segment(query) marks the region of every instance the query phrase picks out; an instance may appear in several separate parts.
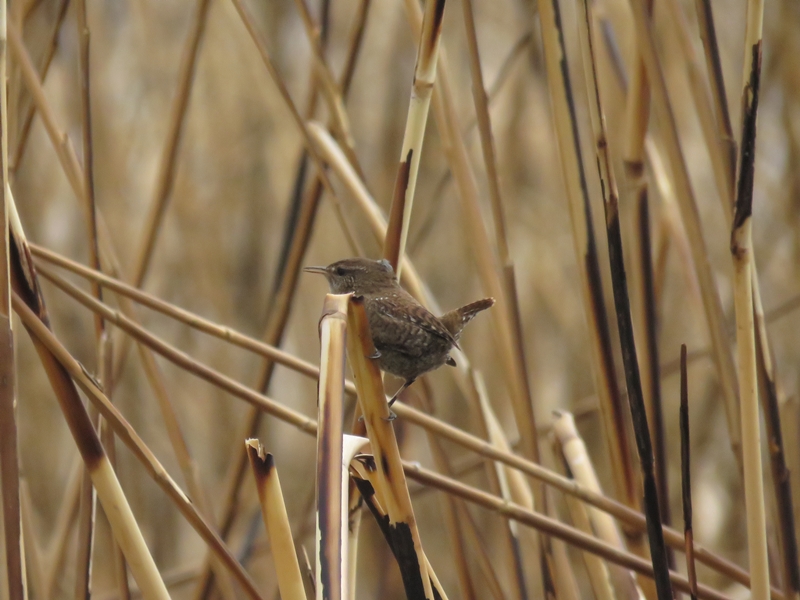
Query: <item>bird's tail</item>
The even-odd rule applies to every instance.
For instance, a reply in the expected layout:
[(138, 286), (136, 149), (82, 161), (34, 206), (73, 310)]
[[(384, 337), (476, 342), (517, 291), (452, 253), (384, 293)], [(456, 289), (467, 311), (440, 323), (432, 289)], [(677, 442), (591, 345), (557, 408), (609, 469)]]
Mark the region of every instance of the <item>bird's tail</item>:
[(468, 322), (472, 320), (478, 313), (491, 307), (495, 304), (494, 298), (485, 298), (445, 313), (440, 319), (447, 329), (453, 336), (457, 343), (464, 328)]

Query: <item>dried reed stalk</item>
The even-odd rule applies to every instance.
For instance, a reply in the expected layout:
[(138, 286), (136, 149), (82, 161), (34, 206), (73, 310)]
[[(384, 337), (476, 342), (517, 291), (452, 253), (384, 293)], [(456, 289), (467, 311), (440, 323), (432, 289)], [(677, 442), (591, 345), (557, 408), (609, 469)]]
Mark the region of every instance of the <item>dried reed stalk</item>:
[(21, 523), (20, 486), (20, 461), (18, 451), (18, 434), (16, 412), (16, 365), (14, 357), (14, 336), (11, 317), (11, 273), (9, 229), (10, 203), (8, 181), (8, 113), (6, 75), (7, 69), (7, 8), (4, 1), (0, 6), (0, 160), (0, 210), (2, 231), (0, 235), (0, 487), (2, 491), (2, 503), (8, 596), (10, 600), (21, 600), (28, 597), (24, 558), (24, 541)]
[(346, 349), (348, 320), (348, 306), (351, 295), (326, 294), (319, 326), (320, 344), (320, 375), (318, 389), (318, 416), (316, 478), (317, 486), (317, 536), (316, 595), (317, 599), (343, 600), (347, 597), (346, 564), (344, 560), (347, 556), (342, 528), (347, 519), (342, 517), (346, 505), (343, 501), (342, 472), (343, 454), (343, 404)]
[(745, 39), (744, 84), (742, 95), (742, 130), (735, 209), (731, 239), (731, 250), (734, 266), (734, 292), (741, 401), (742, 448), (744, 460), (744, 481), (749, 557), (752, 581), (751, 588), (754, 600), (769, 598), (769, 570), (766, 534), (766, 521), (761, 456), (760, 420), (758, 398), (752, 275), (752, 212), (757, 114), (760, 86), (762, 44), (763, 0), (748, 0)]
[(391, 264), (399, 277), (403, 265), (398, 261), (405, 251), (424, 137), (433, 89), (436, 78), (437, 63), (445, 5), (445, 0), (426, 0), (424, 16), (419, 34), (419, 44), (409, 107), (399, 166), (396, 178), (386, 237), (382, 254)]
[(292, 535), (277, 469), (272, 454), (266, 453), (262, 445), (255, 439), (250, 439), (245, 442), (260, 502), (262, 514), (267, 531), (272, 556), (281, 597), (286, 600), (306, 600), (305, 590)]

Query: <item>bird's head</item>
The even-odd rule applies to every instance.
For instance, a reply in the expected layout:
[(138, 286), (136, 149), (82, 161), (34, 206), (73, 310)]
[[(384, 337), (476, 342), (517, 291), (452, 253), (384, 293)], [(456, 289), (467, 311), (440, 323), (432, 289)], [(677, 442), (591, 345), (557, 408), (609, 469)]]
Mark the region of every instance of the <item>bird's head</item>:
[(306, 272), (323, 274), (327, 279), (332, 293), (340, 294), (349, 293), (360, 295), (375, 293), (384, 287), (393, 285), (397, 282), (394, 272), (389, 262), (384, 259), (376, 261), (364, 258), (348, 258), (333, 263), (325, 267), (314, 266), (303, 268)]

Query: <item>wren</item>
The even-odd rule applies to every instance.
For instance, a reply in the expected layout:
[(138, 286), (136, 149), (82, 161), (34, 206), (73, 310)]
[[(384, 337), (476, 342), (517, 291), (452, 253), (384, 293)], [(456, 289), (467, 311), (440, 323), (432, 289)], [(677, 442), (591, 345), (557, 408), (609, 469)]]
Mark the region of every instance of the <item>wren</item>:
[(440, 317), (435, 316), (419, 303), (401, 287), (389, 262), (385, 260), (373, 260), (362, 258), (350, 258), (335, 262), (326, 267), (306, 267), (304, 271), (322, 274), (326, 277), (332, 293), (341, 294), (350, 293), (363, 297), (373, 343), (377, 351), (376, 357), (382, 370), (404, 380), (403, 384), (389, 401), (389, 405), (420, 376), (445, 364), (456, 366), (455, 360), (449, 354), (454, 347), (458, 348), (458, 341), (465, 326), (478, 313), (493, 306), (496, 301), (492, 298), (486, 298), (448, 312)]

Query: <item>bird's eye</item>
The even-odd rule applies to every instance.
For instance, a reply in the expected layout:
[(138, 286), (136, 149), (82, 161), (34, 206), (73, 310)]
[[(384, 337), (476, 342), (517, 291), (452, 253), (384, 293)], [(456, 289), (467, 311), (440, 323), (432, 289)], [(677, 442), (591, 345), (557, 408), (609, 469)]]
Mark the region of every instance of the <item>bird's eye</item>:
[(344, 276), (345, 274), (345, 270), (342, 266), (336, 268), (336, 274), (339, 276)]

